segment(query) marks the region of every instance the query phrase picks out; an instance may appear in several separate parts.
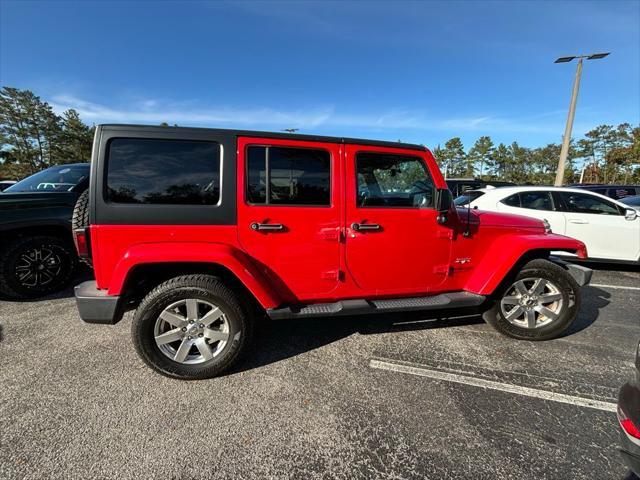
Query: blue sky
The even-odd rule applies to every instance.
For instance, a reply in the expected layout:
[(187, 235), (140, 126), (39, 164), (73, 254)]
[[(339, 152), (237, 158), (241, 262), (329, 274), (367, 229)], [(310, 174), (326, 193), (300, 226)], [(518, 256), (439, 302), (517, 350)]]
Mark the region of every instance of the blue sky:
[(91, 1), (81, 2), (0, 0), (0, 84), (33, 90), (60, 111), (72, 106), (89, 123), (119, 122), (156, 124), (163, 121), (185, 125), (274, 130), (299, 127), (299, 132), (407, 141), (433, 146), (460, 135), (467, 147), (481, 135), (489, 135), (497, 142), (517, 141), (529, 147), (561, 141), (576, 63), (553, 64), (555, 57), (577, 53), (611, 51), (613, 55), (603, 60), (586, 62), (574, 130), (574, 138), (599, 124), (640, 123), (640, 1), (503, 2), (461, 1), (439, 2), (255, 2)]

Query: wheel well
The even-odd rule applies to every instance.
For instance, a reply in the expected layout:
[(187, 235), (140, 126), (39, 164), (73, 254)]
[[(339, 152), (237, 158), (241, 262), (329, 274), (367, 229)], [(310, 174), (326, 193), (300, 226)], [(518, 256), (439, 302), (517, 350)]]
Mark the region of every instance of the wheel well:
[(183, 262), (168, 262), (166, 263), (159, 263), (141, 264), (133, 267), (127, 275), (121, 291), (126, 300), (126, 309), (135, 308), (146, 295), (154, 288), (165, 281), (174, 277), (191, 274), (205, 274), (218, 277), (227, 285), (249, 302), (253, 311), (257, 313), (264, 313), (264, 309), (253, 295), (231, 270), (222, 265), (213, 263)]
[(520, 258), (516, 261), (509, 271), (504, 277), (500, 283), (491, 294), (491, 297), (497, 297), (509, 286), (515, 281), (515, 278), (525, 264), (535, 259), (548, 259), (550, 255), (550, 250), (544, 249), (533, 249), (535, 250), (530, 250), (522, 254)]
[(73, 245), (73, 238), (70, 230), (62, 225), (37, 225), (10, 230), (0, 232), (0, 244), (6, 244), (18, 238), (22, 237), (43, 236), (43, 235), (56, 237), (66, 241)]

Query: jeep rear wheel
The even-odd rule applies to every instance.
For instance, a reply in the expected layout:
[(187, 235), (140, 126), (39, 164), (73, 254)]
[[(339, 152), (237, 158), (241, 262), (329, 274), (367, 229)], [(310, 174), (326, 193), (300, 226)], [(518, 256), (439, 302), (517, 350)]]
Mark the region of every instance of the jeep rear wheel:
[(59, 238), (50, 236), (38, 236), (34, 237), (19, 237), (4, 248), (0, 260), (0, 293), (11, 299), (37, 298), (57, 291), (66, 286), (76, 268), (77, 258), (73, 245)]
[(537, 259), (527, 263), (496, 300), (493, 308), (484, 314), (484, 319), (501, 333), (516, 339), (533, 340), (545, 340), (557, 337), (567, 330), (577, 316), (580, 304), (580, 287), (566, 270), (547, 260)]
[(158, 286), (145, 297), (136, 311), (132, 326), (133, 343), (140, 357), (153, 369), (166, 376), (187, 380), (210, 378), (221, 374), (233, 366), (246, 351), (251, 339), (253, 325), (249, 312), (243, 308), (238, 295), (215, 277), (204, 275), (186, 275), (171, 279)]

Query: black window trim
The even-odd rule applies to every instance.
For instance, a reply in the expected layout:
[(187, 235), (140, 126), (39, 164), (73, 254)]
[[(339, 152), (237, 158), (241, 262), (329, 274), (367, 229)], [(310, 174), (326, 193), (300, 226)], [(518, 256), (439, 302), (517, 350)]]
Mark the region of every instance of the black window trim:
[(434, 185), (434, 199), (436, 189), (434, 180), (428, 165), (424, 158), (417, 155), (409, 154), (402, 152), (393, 152), (373, 150), (365, 149), (367, 150), (357, 150), (353, 155), (354, 167), (355, 195), (356, 193), (355, 203), (356, 209), (389, 209), (420, 210), (435, 210), (436, 206), (434, 205), (428, 207), (414, 206), (360, 206), (358, 203), (358, 169), (357, 158), (360, 153), (368, 153), (382, 155), (387, 155), (400, 156), (417, 159), (421, 163), (424, 168), (426, 173)]
[[(221, 141), (211, 140), (202, 140), (186, 138), (152, 138), (129, 136), (110, 136), (105, 143), (105, 152), (103, 169), (104, 173), (102, 181), (101, 196), (105, 205), (116, 205), (119, 207), (128, 208), (129, 206), (150, 208), (154, 208), (171, 206), (173, 208), (181, 208), (181, 209), (198, 207), (203, 208), (213, 208), (220, 207), (223, 202), (223, 178), (224, 146)], [(212, 143), (217, 145), (219, 149), (219, 195), (216, 204), (186, 204), (168, 203), (164, 204), (160, 203), (138, 203), (116, 202), (110, 200), (107, 193), (108, 187), (109, 161), (111, 150), (111, 145), (114, 140), (144, 140), (184, 142)]]
[[(333, 169), (334, 157), (332, 151), (328, 148), (300, 146), (285, 144), (253, 143), (245, 144), (244, 159), (244, 196), (243, 200), (245, 205), (253, 207), (272, 207), (319, 208), (324, 208), (329, 209), (334, 208), (333, 189)], [(329, 154), (329, 205), (305, 204), (279, 204), (269, 203), (270, 183), (269, 160), (269, 147), (279, 148), (283, 148), (313, 150), (323, 151)], [(248, 194), (249, 179), (248, 150), (251, 147), (265, 147), (265, 203), (254, 203), (249, 201)]]

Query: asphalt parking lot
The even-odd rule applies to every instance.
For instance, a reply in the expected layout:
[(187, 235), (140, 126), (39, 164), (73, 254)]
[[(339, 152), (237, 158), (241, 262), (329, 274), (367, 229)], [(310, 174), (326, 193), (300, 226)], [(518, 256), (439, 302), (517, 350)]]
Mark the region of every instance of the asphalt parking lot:
[(129, 335), (130, 314), (116, 326), (86, 325), (78, 318), (71, 289), (56, 296), (28, 303), (0, 301), (0, 478), (301, 478), (407, 478), (622, 479), (628, 475), (617, 453), (618, 433), (614, 410), (618, 387), (633, 373), (633, 355), (640, 333), (640, 271), (596, 270), (591, 286), (585, 288), (580, 318), (566, 337), (546, 342), (520, 342), (500, 336), (477, 316), (435, 320), (431, 314), (287, 321), (264, 324), (259, 329), (254, 353), (232, 374), (208, 381), (182, 382), (159, 376), (143, 365), (134, 352)]

